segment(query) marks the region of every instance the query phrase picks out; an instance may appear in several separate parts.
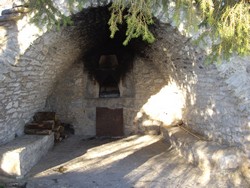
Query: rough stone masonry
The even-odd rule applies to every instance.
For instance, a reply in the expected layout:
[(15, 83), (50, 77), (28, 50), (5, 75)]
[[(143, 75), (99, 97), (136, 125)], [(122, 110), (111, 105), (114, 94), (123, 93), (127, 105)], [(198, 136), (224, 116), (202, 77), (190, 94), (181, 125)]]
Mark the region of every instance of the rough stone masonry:
[[(126, 75), (124, 80), (119, 83), (119, 88), (123, 93), (120, 98), (110, 99), (100, 99), (94, 95), (99, 85), (94, 85), (84, 68), (84, 61), (83, 56), (90, 50), (101, 44), (105, 47), (104, 38), (108, 36), (106, 25), (108, 17), (106, 6), (110, 1), (89, 1), (86, 5), (84, 10), (80, 13), (74, 25), (63, 28), (59, 31), (53, 30), (47, 32), (45, 28), (39, 29), (28, 21), (29, 17), (24, 14), (19, 17), (1, 15), (0, 21), (0, 145), (4, 144), (22, 135), (25, 123), (30, 121), (35, 112), (45, 110), (55, 110), (60, 119), (75, 126), (76, 134), (83, 135), (95, 135), (95, 107), (124, 108), (124, 129), (126, 135), (144, 133), (148, 131), (151, 127), (168, 126), (180, 120), (184, 122), (186, 127), (192, 131), (200, 134), (208, 140), (231, 146), (237, 146), (248, 159), (250, 155), (250, 62), (249, 57), (233, 57), (227, 62), (220, 64), (204, 65), (204, 59), (206, 46), (201, 47), (193, 46), (189, 39), (190, 35), (178, 29), (171, 20), (165, 16), (162, 7), (155, 7), (155, 16), (157, 21), (153, 30), (157, 39), (155, 43), (150, 45), (139, 44), (140, 48), (134, 47), (135, 55), (132, 69)], [(58, 4), (59, 8), (67, 14), (63, 7)]]

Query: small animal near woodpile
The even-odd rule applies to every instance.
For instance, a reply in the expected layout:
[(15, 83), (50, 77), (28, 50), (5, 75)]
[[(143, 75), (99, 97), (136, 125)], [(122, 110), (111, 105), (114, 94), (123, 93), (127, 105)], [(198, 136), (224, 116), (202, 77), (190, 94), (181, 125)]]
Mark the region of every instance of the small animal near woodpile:
[(63, 124), (57, 119), (56, 114), (55, 112), (37, 112), (33, 117), (33, 121), (25, 125), (25, 129), (24, 130), (25, 134), (36, 135), (49, 135), (53, 133), (54, 134), (55, 142), (58, 142), (62, 140), (67, 137), (64, 130), (64, 124)]

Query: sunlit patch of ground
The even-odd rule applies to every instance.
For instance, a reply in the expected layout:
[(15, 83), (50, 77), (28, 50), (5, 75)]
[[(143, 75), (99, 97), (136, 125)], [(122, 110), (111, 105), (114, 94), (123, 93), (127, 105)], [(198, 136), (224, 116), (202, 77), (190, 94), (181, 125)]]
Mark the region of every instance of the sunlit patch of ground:
[(249, 186), (243, 182), (238, 182), (238, 185), (234, 185), (226, 176), (215, 174), (208, 174), (186, 162), (183, 158), (179, 157), (177, 151), (171, 148), (169, 144), (163, 142), (160, 136), (132, 136), (124, 139), (105, 139), (83, 140), (79, 137), (72, 137), (58, 145), (33, 168), (27, 179), (27, 188), (62, 187), (74, 188), (97, 187), (120, 187), (124, 188), (131, 187), (205, 187), (234, 187), (236, 186), (245, 187)]

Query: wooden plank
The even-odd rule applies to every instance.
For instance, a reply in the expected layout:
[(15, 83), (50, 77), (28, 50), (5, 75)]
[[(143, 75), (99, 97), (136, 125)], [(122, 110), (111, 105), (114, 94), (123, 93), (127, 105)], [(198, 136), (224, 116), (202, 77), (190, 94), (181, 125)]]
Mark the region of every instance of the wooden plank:
[(55, 125), (55, 121), (53, 120), (49, 120), (41, 122), (43, 123), (44, 127), (48, 127), (46, 128), (51, 130), (54, 129)]
[(49, 135), (53, 132), (50, 130), (45, 130), (31, 129), (25, 128), (24, 132), (25, 134), (36, 135)]
[(51, 122), (51, 120), (49, 121), (44, 121), (41, 123), (29, 123), (25, 125), (25, 128), (32, 129), (48, 129), (52, 130), (54, 128), (54, 124), (55, 124), (53, 120)]
[(56, 113), (54, 112), (37, 112), (34, 116), (33, 118), (35, 122), (41, 122), (50, 120), (54, 120), (55, 122), (56, 118)]
[(25, 125), (25, 128), (30, 129), (42, 129), (43, 128), (43, 124), (41, 123), (37, 123), (31, 122), (33, 123), (29, 123)]

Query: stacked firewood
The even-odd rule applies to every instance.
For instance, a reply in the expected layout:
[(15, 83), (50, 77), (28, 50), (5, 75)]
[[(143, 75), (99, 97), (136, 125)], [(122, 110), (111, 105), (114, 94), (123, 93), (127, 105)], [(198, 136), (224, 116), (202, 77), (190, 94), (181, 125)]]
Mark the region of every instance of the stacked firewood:
[(55, 142), (58, 142), (67, 137), (67, 136), (65, 133), (63, 124), (56, 118), (56, 113), (54, 112), (37, 112), (33, 117), (33, 121), (25, 125), (25, 129), (24, 130), (25, 134), (36, 135), (49, 135), (53, 133), (55, 138)]

